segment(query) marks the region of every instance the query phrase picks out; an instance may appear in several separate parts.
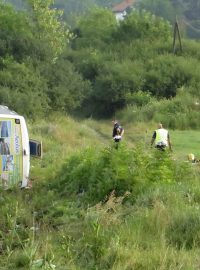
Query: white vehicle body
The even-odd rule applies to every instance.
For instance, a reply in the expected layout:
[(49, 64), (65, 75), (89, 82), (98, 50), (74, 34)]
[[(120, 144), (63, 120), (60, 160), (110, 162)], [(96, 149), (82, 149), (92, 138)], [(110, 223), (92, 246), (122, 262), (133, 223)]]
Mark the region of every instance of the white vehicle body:
[(24, 117), (19, 115), (15, 112), (8, 109), (8, 107), (0, 105), (0, 179), (1, 177), (0, 185), (4, 188), (8, 188), (15, 185), (21, 186), (22, 188), (27, 186), (29, 177), (30, 163), (30, 152), (28, 131)]

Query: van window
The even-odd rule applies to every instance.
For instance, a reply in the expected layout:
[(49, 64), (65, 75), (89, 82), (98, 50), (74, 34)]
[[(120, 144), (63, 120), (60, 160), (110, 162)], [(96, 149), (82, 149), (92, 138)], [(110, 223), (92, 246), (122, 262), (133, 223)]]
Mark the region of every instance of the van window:
[(41, 159), (42, 155), (42, 143), (39, 141), (30, 139), (29, 141), (30, 151), (30, 155), (36, 157), (40, 157)]

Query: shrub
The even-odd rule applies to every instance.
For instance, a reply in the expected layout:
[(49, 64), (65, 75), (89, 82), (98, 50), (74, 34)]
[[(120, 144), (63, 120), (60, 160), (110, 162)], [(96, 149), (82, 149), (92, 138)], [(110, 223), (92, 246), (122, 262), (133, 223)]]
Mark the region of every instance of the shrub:
[(181, 87), (183, 88), (178, 89), (178, 93), (176, 97), (169, 99), (164, 99), (158, 100), (154, 99), (150, 99), (148, 103), (142, 107), (134, 105), (133, 106), (129, 105), (127, 108), (120, 112), (118, 112), (118, 117), (124, 121), (131, 122), (147, 122), (151, 121), (164, 123), (165, 126), (172, 129), (182, 129), (182, 130), (190, 128), (195, 129), (199, 128), (200, 124), (199, 99), (198, 95), (194, 95), (194, 88)]
[(158, 36), (165, 41), (169, 39), (170, 33), (170, 24), (166, 21), (165, 21), (161, 18), (155, 16), (144, 10), (140, 12), (136, 11), (132, 12), (129, 16), (127, 16), (125, 20), (121, 22), (120, 26), (116, 35), (117, 40), (126, 40), (126, 43), (127, 42), (133, 39), (147, 39), (150, 41), (157, 39)]
[(35, 70), (32, 66), (28, 66), (23, 63), (21, 64), (15, 62), (8, 58), (9, 59), (0, 60), (4, 63), (4, 67), (0, 71), (0, 86), (1, 90), (0, 97), (0, 103), (8, 105), (12, 109), (16, 110), (19, 114), (24, 114), (31, 117), (38, 117), (49, 109), (48, 102), (48, 98), (45, 92), (47, 88), (46, 82), (40, 77), (39, 72)]
[(92, 204), (105, 199), (105, 198), (111, 191), (115, 190), (117, 196), (123, 195), (127, 191), (131, 192), (133, 201), (142, 191), (157, 182), (160, 182), (170, 184), (187, 176), (186, 170), (172, 160), (167, 152), (163, 153), (153, 150), (151, 154), (147, 152), (140, 146), (138, 146), (132, 149), (127, 147), (123, 142), (117, 150), (114, 145), (105, 148), (99, 152), (93, 148), (87, 149), (86, 151), (76, 154), (67, 161), (61, 170), (55, 181), (51, 181), (50, 187), (58, 191), (61, 196), (68, 196), (77, 195), (81, 200), (92, 203)]
[(21, 253), (15, 254), (14, 258), (12, 260), (15, 268), (18, 269), (22, 269), (27, 268), (25, 269), (29, 268), (30, 263), (30, 259), (25, 252), (22, 251)]

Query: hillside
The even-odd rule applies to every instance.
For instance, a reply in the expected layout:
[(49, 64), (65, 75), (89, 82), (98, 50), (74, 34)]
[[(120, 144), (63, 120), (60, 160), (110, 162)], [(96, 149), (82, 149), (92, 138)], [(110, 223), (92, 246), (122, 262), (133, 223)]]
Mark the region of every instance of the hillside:
[[(0, 102), (21, 113), (34, 118), (46, 115), (54, 111), (58, 111), (84, 117), (107, 118), (113, 117), (119, 110), (137, 106), (146, 105), (146, 109), (153, 110), (153, 105), (156, 109), (156, 100), (163, 99), (163, 105), (170, 115), (169, 119), (173, 118), (174, 109), (165, 99), (169, 100), (179, 96), (177, 100), (173, 100), (173, 105), (177, 108), (174, 113), (186, 116), (187, 121), (181, 120), (182, 128), (195, 127), (199, 127), (198, 106), (193, 105), (199, 102), (199, 92), (197, 91), (199, 83), (199, 42), (186, 39), (182, 40), (182, 51), (178, 39), (173, 47), (173, 29), (170, 23), (145, 11), (133, 10), (125, 20), (118, 23), (114, 15), (109, 9), (97, 8), (91, 9), (86, 16), (81, 16), (72, 30), (64, 23), (61, 10), (50, 8), (48, 1), (35, 3), (34, 0), (30, 0), (30, 10), (22, 12), (16, 10), (11, 6), (1, 3), (1, 13), (0, 22), (3, 29), (0, 33), (0, 85), (1, 89)], [(175, 117), (172, 125), (178, 127)], [(188, 110), (193, 110), (194, 114), (187, 114)], [(190, 117), (197, 120), (189, 121)]]
[[(74, 1), (72, 0), (55, 0), (54, 3), (57, 8), (65, 10), (66, 17), (67, 17), (67, 13), (70, 14), (78, 15), (92, 7), (96, 5), (104, 7), (111, 7), (116, 4), (122, 2), (119, 0), (112, 0), (108, 1), (104, 0), (87, 0), (83, 1), (79, 0)], [(6, 3), (10, 3), (16, 7), (18, 9), (24, 8), (26, 5), (26, 0), (5, 0)]]
[[(199, 12), (200, 6), (198, 0), (164, 0), (166, 1), (158, 0), (136, 0), (134, 5), (136, 9), (144, 9), (156, 15), (156, 16), (160, 16), (169, 21), (173, 26), (176, 19), (177, 19), (180, 25), (181, 36), (186, 36), (192, 39), (200, 39), (199, 30)], [(69, 0), (54, 0), (55, 5), (54, 6), (59, 9), (64, 10), (64, 18), (67, 22), (67, 23), (73, 27), (76, 25), (77, 17), (83, 14), (95, 6), (107, 8), (111, 8), (116, 4), (123, 2), (119, 0), (112, 0), (108, 1), (104, 0), (75, 0), (77, 1)], [(17, 9), (22, 9), (26, 7), (26, 0), (7, 0), (4, 2), (13, 4)]]
[[(169, 22), (146, 11), (133, 10), (124, 20), (118, 23), (110, 9), (94, 7), (74, 22), (72, 29), (68, 27), (60, 10), (52, 9), (50, 0), (30, 0), (29, 10), (16, 9), (0, 1), (0, 104), (4, 104), (27, 118), (30, 138), (41, 140), (43, 147), (43, 159), (31, 159), (30, 183), (33, 187), (25, 189), (14, 187), (8, 190), (0, 189), (0, 269), (5, 270), (57, 270), (138, 270), (199, 269), (200, 229), (199, 206), (200, 202), (199, 169), (200, 163), (189, 163), (186, 156), (191, 152), (200, 160), (200, 95), (199, 91), (200, 53), (200, 46), (198, 41), (182, 39), (182, 49), (177, 42), (173, 50), (173, 27)], [(173, 151), (160, 152), (150, 146), (151, 137), (159, 122), (163, 123), (170, 133)], [(113, 119), (118, 119), (125, 130), (124, 138), (117, 148), (111, 136)], [(80, 11), (79, 1), (72, 1)], [(159, 4), (158, 0), (153, 2)]]
[(145, 9), (151, 12), (157, 16), (161, 16), (166, 19), (170, 21), (173, 25), (176, 20), (179, 22), (180, 32), (181, 30), (181, 36), (186, 36), (193, 39), (198, 39), (200, 38), (199, 29), (199, 21), (200, 17), (199, 13), (200, 9), (199, 1), (197, 0), (168, 0), (164, 1), (160, 0), (153, 1), (155, 0), (138, 0), (137, 5), (139, 9)]

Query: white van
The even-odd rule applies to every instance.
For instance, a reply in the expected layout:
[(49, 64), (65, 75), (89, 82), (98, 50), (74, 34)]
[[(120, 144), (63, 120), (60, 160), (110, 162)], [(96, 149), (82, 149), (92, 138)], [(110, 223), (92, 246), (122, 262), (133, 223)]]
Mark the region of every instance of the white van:
[(15, 185), (19, 185), (23, 188), (27, 186), (29, 181), (30, 159), (31, 150), (32, 148), (35, 156), (41, 156), (41, 144), (36, 141), (29, 141), (28, 131), (24, 117), (19, 115), (15, 112), (8, 109), (8, 107), (0, 105), (0, 179), (1, 177), (0, 185), (5, 189)]

